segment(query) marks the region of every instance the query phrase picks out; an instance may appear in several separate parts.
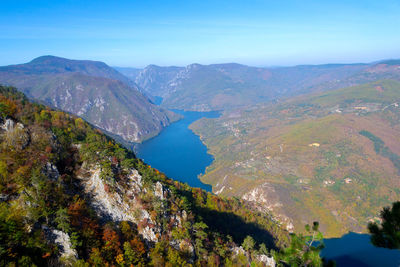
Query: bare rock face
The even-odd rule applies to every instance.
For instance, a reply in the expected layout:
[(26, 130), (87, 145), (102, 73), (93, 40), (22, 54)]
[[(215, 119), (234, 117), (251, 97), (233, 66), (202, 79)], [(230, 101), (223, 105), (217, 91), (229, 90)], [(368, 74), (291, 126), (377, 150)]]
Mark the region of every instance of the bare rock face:
[[(100, 169), (99, 168), (90, 170), (91, 175), (90, 175), (89, 179), (84, 179), (83, 184), (87, 193), (92, 196), (92, 204), (96, 211), (106, 216), (115, 221), (130, 221), (135, 222), (135, 218), (133, 216), (128, 203), (122, 199), (124, 195), (116, 192), (112, 193), (108, 193), (106, 190), (106, 187), (103, 181), (100, 177)], [(132, 174), (131, 177), (136, 174)]]
[(46, 238), (49, 242), (57, 245), (60, 250), (60, 258), (69, 259), (77, 259), (78, 257), (77, 251), (73, 248), (69, 235), (66, 233), (55, 229), (51, 229), (47, 227), (43, 226), (43, 229), (45, 233)]
[(145, 227), (145, 228), (138, 232), (143, 236), (144, 239), (149, 241), (156, 242), (158, 241), (158, 239), (154, 230), (148, 226)]
[(238, 247), (236, 246), (235, 248), (234, 246), (232, 250), (234, 255), (245, 254), (245, 251), (242, 246)]
[(21, 123), (16, 123), (14, 120), (10, 119), (6, 119), (2, 125), (1, 124), (1, 129), (2, 129), (8, 132), (13, 131), (17, 128), (19, 129), (23, 129), (24, 127), (25, 126)]
[(284, 206), (281, 202), (279, 196), (276, 192), (274, 187), (269, 183), (265, 183), (253, 189), (242, 196), (242, 199), (253, 203), (261, 210), (275, 215), (275, 219), (280, 222), (286, 225), (286, 229), (290, 232), (294, 230), (293, 222), (287, 215), (282, 212), (282, 207)]
[(30, 140), (30, 136), (28, 132), (22, 123), (17, 123), (12, 119), (6, 119), (2, 125), (0, 125), (0, 129), (4, 130), (3, 134), (4, 134), (5, 141), (4, 144), (9, 148), (13, 150), (19, 150), (23, 149), (29, 144)]
[[(8, 132), (13, 131), (15, 128), (17, 124), (16, 124), (14, 120), (10, 119), (6, 119), (4, 123), (4, 124), (0, 127), (4, 130)], [(23, 125), (21, 124), (19, 122), (19, 125), (22, 125), (22, 129), (23, 127)]]
[(154, 190), (155, 195), (161, 199), (162, 200), (166, 199), (165, 198), (164, 193), (165, 195), (165, 191), (163, 185), (159, 182), (158, 181), (155, 185), (155, 192)]
[(271, 267), (275, 267), (276, 266), (276, 262), (273, 257), (269, 257), (266, 255), (259, 255), (258, 257), (257, 255), (257, 260), (265, 264), (265, 266)]
[[(148, 211), (141, 206), (136, 197), (142, 190), (142, 178), (136, 169), (132, 169), (128, 177), (128, 184), (127, 188), (124, 188), (117, 183), (112, 192), (100, 177), (100, 168), (94, 168), (89, 170), (89, 177), (80, 177), (85, 191), (91, 198), (91, 204), (100, 217), (116, 221), (128, 221), (136, 224), (143, 223), (144, 227), (139, 227), (138, 231), (142, 235), (145, 240), (152, 242), (157, 242), (158, 240), (157, 234), (159, 231), (152, 220)], [(162, 187), (161, 183), (158, 188)]]

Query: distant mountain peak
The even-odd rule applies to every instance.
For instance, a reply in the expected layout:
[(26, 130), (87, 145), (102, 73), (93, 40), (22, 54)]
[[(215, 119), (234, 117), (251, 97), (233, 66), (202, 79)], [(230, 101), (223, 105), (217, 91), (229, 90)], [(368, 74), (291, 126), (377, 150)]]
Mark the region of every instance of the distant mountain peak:
[(58, 108), (79, 115), (98, 127), (112, 134), (117, 135), (130, 142), (138, 142), (155, 135), (172, 121), (178, 118), (176, 114), (159, 108), (149, 102), (146, 96), (141, 93), (135, 83), (119, 72), (101, 61), (79, 60), (73, 60), (50, 55), (46, 55), (34, 59), (26, 64), (15, 65), (0, 67), (0, 83), (17, 86), (29, 96), (43, 101), (48, 104)]
[(63, 58), (51, 55), (42, 55), (44, 56), (40, 56), (36, 58), (35, 58), (28, 63), (39, 63), (50, 60), (61, 59), (66, 59), (64, 58)]
[(51, 65), (56, 64), (60, 65), (64, 64), (73, 65), (96, 65), (97, 67), (101, 66), (102, 67), (109, 67), (105, 63), (100, 61), (84, 60), (78, 60), (65, 58), (51, 55), (43, 55), (45, 56), (40, 56), (34, 59), (28, 63), (26, 64), (49, 64)]

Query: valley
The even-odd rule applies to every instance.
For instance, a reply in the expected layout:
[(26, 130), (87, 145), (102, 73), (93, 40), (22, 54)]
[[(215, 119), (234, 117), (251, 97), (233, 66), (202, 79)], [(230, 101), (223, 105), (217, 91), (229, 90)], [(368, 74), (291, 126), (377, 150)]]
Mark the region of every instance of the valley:
[[(366, 233), (368, 222), (379, 222), (379, 210), (400, 198), (400, 125), (400, 68), (396, 60), (367, 64), (341, 64), (287, 67), (274, 69), (249, 67), (237, 64), (200, 65), (194, 64), (187, 67), (160, 67), (152, 65), (144, 69), (118, 68), (126, 77), (102, 63), (87, 61), (76, 61), (46, 56), (34, 60), (29, 64), (0, 67), (0, 80), (7, 84), (18, 84), (30, 98), (82, 117), (125, 145), (134, 149), (137, 156), (152, 168), (159, 178), (170, 177), (191, 187), (213, 192), (210, 196), (239, 201), (253, 212), (268, 216), (270, 230), (277, 234), (275, 238), (283, 247), (286, 233), (303, 233), (305, 224), (319, 220), (321, 230), (326, 238), (339, 237), (349, 232)], [(93, 201), (103, 214), (114, 220), (128, 220), (137, 223), (126, 209), (126, 203), (120, 208), (109, 209), (109, 205), (119, 206), (113, 198), (104, 202), (103, 197), (108, 194), (100, 185), (105, 182), (107, 188), (115, 183), (108, 178), (116, 169), (103, 164), (107, 174), (103, 177), (99, 169), (87, 169), (85, 175), (93, 177), (83, 182), (87, 190), (96, 190)], [(145, 238), (158, 242), (156, 234), (144, 230), (141, 235)], [(236, 96), (227, 98), (219, 92), (221, 87)], [(112, 197), (118, 199), (130, 193), (118, 187), (122, 194)], [(354, 236), (350, 241), (365, 245)], [(152, 104), (161, 100), (161, 107)], [(219, 232), (224, 223), (218, 222)], [(326, 250), (327, 255), (336, 248)]]
[(400, 267), (400, 48), (400, 4), (399, 0), (363, 1), (209, 1), (79, 1), (0, 1), (0, 267), (146, 267)]
[(279, 103), (264, 104), (233, 111), (227, 111), (218, 119), (201, 119), (190, 126), (200, 136), (216, 159), (200, 180), (213, 185), (213, 193), (225, 196), (236, 196), (259, 205), (260, 210), (272, 212), (285, 224), (288, 230), (300, 230), (308, 219), (319, 220), (325, 235), (329, 237), (340, 236), (348, 231), (365, 232), (367, 222), (376, 220), (381, 207), (389, 204), (399, 198), (399, 161), (400, 83), (392, 80), (381, 80), (373, 83), (288, 99)]
[[(395, 59), (366, 64), (335, 64), (273, 68), (257, 68), (236, 64), (223, 64), (207, 65), (193, 64), (186, 67), (162, 67), (151, 65), (139, 72), (135, 69), (129, 77), (142, 87), (145, 92), (164, 98), (161, 106), (194, 110), (223, 110), (223, 115), (216, 119), (202, 119), (191, 124), (190, 128), (198, 135), (215, 159), (201, 176), (203, 182), (212, 185), (212, 190), (215, 194), (228, 197), (240, 197), (258, 206), (261, 211), (271, 212), (290, 231), (300, 231), (310, 218), (320, 221), (324, 233), (329, 237), (338, 237), (350, 231), (365, 232), (367, 223), (378, 219), (378, 213), (382, 206), (388, 205), (399, 197), (400, 149), (399, 144), (400, 64)], [(220, 92), (229, 92), (229, 97), (222, 96)]]
[(189, 128), (190, 124), (202, 118), (217, 118), (220, 114), (217, 112), (187, 112), (175, 110), (173, 111), (183, 116), (185, 118), (173, 123), (162, 131), (159, 135), (140, 144), (137, 144), (134, 148), (138, 157), (142, 159), (148, 164), (176, 180), (186, 183), (191, 186), (201, 188), (210, 192), (212, 190), (211, 186), (200, 181), (198, 176), (204, 172), (207, 166), (211, 164), (213, 160), (212, 156), (208, 154), (207, 149), (201, 141)]

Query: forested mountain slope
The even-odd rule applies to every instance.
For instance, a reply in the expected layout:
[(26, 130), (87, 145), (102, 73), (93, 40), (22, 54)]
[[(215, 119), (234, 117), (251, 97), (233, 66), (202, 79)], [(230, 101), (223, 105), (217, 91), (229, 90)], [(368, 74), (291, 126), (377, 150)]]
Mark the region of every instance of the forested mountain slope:
[(24, 95), (13, 88), (0, 86), (0, 265), (41, 266), (69, 265), (82, 266), (236, 266), (254, 265), (265, 266), (274, 262), (268, 249), (279, 249), (288, 242), (288, 234), (266, 213), (255, 212), (249, 205), (237, 199), (225, 199), (167, 178), (161, 173), (140, 161), (134, 155), (78, 117), (37, 104), (30, 103)]
[(368, 221), (376, 220), (380, 209), (400, 198), (400, 82), (392, 80), (383, 80), (361, 85), (310, 95), (293, 98), (274, 104), (264, 104), (242, 109), (225, 112), (221, 118), (211, 120), (205, 119), (195, 122), (191, 127), (202, 139), (215, 157), (215, 161), (201, 178), (205, 182), (213, 185), (213, 193), (224, 196), (236, 196), (251, 202), (260, 204), (260, 209), (275, 214), (281, 221), (286, 222), (288, 229), (301, 229), (308, 219), (318, 219), (326, 236), (338, 236), (349, 231), (364, 232)]
[(339, 64), (308, 66), (302, 66), (275, 68), (260, 68), (232, 63), (228, 64), (220, 64), (208, 65), (192, 64), (184, 68), (172, 67), (162, 67), (151, 65), (147, 67), (135, 78), (135, 82), (147, 92), (152, 95), (163, 97), (162, 105), (171, 108), (194, 110), (219, 110), (268, 101), (289, 95), (296, 94), (302, 90), (307, 90), (311, 87), (324, 82), (346, 78), (368, 66), (364, 64), (344, 65)]
[(140, 72), (130, 76), (148, 95), (163, 97), (162, 107), (202, 111), (207, 110), (219, 110), (228, 109), (270, 101), (307, 93), (336, 89), (365, 83), (382, 79), (389, 79), (400, 80), (400, 61), (391, 60), (368, 64), (336, 64), (314, 65), (302, 65), (289, 67), (264, 68), (247, 66), (233, 63), (208, 65), (192, 64), (184, 68), (180, 67), (163, 67), (151, 65)]
[(0, 67), (0, 83), (16, 86), (30, 97), (41, 100), (50, 105), (80, 116), (96, 126), (127, 141), (138, 142), (158, 134), (162, 129), (173, 121), (179, 119), (179, 116), (169, 111), (160, 108), (149, 102), (148, 98), (142, 95), (135, 84), (126, 77), (112, 68), (101, 62), (73, 60), (50, 56), (43, 56), (25, 64)]

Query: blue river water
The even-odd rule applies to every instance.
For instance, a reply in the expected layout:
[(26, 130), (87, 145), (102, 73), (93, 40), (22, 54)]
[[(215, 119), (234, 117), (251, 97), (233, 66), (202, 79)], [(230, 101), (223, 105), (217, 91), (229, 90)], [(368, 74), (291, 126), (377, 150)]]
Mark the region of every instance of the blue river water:
[[(173, 110), (176, 112), (183, 115), (183, 119), (170, 125), (157, 136), (141, 144), (136, 146), (136, 153), (139, 158), (143, 159), (146, 163), (163, 172), (169, 177), (187, 183), (193, 187), (199, 187), (211, 192), (211, 186), (203, 183), (198, 179), (198, 175), (204, 172), (207, 166), (212, 163), (213, 157), (207, 153), (207, 148), (195, 134), (188, 128), (191, 123), (203, 117), (210, 118), (215, 118), (221, 115), (217, 112), (188, 112)], [(340, 238), (328, 239), (324, 239), (325, 247), (321, 254), (324, 258), (335, 260), (338, 266), (350, 267), (357, 266), (376, 266), (383, 267), (400, 266), (400, 251), (380, 248), (376, 248), (371, 244), (369, 235), (365, 234), (348, 233)]]
[(206, 167), (210, 165), (213, 160), (213, 156), (207, 153), (207, 147), (201, 142), (200, 138), (196, 135), (188, 128), (190, 124), (199, 119), (204, 117), (209, 118), (216, 118), (220, 116), (220, 113), (215, 111), (209, 112), (195, 112), (176, 110), (172, 110), (184, 116), (184, 118), (172, 124), (163, 130), (159, 135), (136, 146), (135, 150), (138, 157), (142, 159), (148, 164), (164, 173), (169, 177), (187, 183), (193, 187), (199, 187), (211, 192), (211, 186), (203, 183), (198, 179), (198, 175), (204, 173)]
[(337, 266), (342, 267), (340, 266), (350, 267), (354, 266), (361, 267), (367, 266), (388, 267), (400, 266), (400, 250), (394, 250), (374, 247), (370, 242), (370, 236), (366, 234), (349, 233), (339, 238), (325, 239), (324, 241), (325, 247), (321, 254), (322, 256), (336, 261)]

